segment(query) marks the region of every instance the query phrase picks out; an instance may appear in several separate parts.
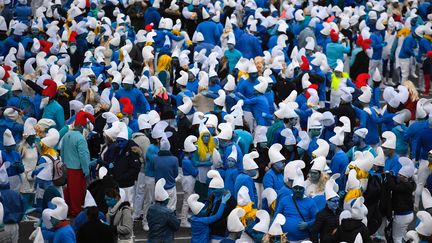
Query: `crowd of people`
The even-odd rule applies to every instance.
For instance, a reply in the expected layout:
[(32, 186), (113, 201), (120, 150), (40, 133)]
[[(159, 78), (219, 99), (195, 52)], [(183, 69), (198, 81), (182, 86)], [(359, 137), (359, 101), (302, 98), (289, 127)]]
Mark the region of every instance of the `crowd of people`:
[[(428, 0), (159, 0), (31, 0), (1, 0), (0, 20), (0, 241), (17, 243), (26, 240), (19, 229), (21, 222), (36, 218), (35, 229), (29, 239), (34, 242), (66, 243), (81, 242), (134, 242), (137, 225), (147, 232), (148, 242), (174, 242), (176, 233), (181, 228), (189, 228), (192, 242), (349, 242), (432, 242), (432, 101), (429, 97), (432, 67), (432, 3)], [(184, 200), (177, 202), (177, 196), (181, 190)]]

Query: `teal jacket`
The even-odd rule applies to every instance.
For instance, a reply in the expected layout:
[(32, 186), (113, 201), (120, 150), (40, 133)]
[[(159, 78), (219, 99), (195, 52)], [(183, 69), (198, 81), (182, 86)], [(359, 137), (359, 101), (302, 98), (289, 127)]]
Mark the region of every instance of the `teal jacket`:
[(63, 108), (57, 101), (53, 100), (52, 101), (48, 103), (44, 109), (43, 113), (42, 118), (46, 118), (51, 119), (56, 122), (56, 129), (59, 131), (65, 125), (64, 112)]
[(85, 176), (89, 175), (89, 170), (90, 154), (88, 148), (87, 142), (84, 137), (80, 132), (74, 130), (70, 130), (64, 135), (60, 153), (63, 161), (66, 165), (68, 169), (82, 169)]

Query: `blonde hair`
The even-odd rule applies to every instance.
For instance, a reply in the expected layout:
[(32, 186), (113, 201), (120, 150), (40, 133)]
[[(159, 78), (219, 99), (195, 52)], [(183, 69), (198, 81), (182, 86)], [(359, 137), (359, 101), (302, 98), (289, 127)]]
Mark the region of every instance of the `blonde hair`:
[[(212, 154), (214, 149), (216, 146), (213, 137), (210, 132), (206, 131), (204, 132), (202, 132), (199, 137), (197, 143), (197, 150), (200, 162), (201, 161), (205, 161), (207, 157), (207, 153), (208, 153)], [(205, 134), (209, 134), (211, 136), (207, 145), (205, 144), (202, 138)]]
[(411, 102), (415, 102), (415, 101), (419, 100), (419, 94), (413, 82), (409, 80), (407, 80), (402, 83), (403, 87), (404, 86), (408, 89), (409, 93), (409, 97)]
[[(271, 243), (273, 242), (271, 238), (273, 237), (268, 233), (263, 236), (262, 241), (264, 243)], [(285, 233), (280, 236), (281, 237), (280, 242), (282, 243), (286, 243), (288, 242), (286, 233)]]
[(170, 56), (166, 55), (163, 55), (159, 57), (157, 66), (157, 70), (158, 72), (163, 71), (169, 71), (171, 68), (171, 62), (172, 58)]

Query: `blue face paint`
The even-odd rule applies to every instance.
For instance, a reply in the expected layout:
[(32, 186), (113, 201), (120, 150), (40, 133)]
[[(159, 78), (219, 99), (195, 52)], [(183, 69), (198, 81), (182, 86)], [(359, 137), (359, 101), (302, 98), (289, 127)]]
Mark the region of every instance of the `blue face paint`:
[(338, 197), (334, 197), (326, 201), (326, 203), (329, 209), (330, 209), (334, 212), (335, 211), (339, 208), (339, 199)]
[(211, 133), (213, 137), (215, 134), (215, 128), (211, 127), (208, 128), (208, 129), (210, 133), (210, 135)]
[(303, 198), (305, 189), (303, 189), (305, 188), (300, 186), (296, 186), (292, 188), (294, 197), (297, 197), (295, 198), (299, 199)]
[(352, 138), (352, 140), (355, 146), (356, 146), (360, 145), (361, 141), (361, 138), (355, 134), (354, 134)]
[(236, 165), (236, 161), (232, 158), (228, 158), (227, 160), (227, 164), (228, 168), (234, 168)]
[(105, 201), (108, 207), (112, 208), (117, 202), (118, 201), (114, 198), (107, 196), (105, 196)]
[(121, 148), (125, 148), (128, 142), (128, 140), (121, 138), (117, 138), (116, 141), (117, 145)]
[(125, 84), (122, 84), (124, 89), (127, 90), (132, 90), (133, 89), (133, 85), (132, 84), (128, 84), (124, 83)]
[(9, 146), (4, 146), (4, 149), (9, 152), (15, 150), (16, 146), (17, 145), (11, 145)]
[(26, 140), (29, 145), (33, 145), (35, 141), (36, 138), (35, 135), (32, 135), (28, 136)]
[(250, 176), (251, 178), (255, 178), (258, 174), (258, 170), (256, 169), (252, 169), (254, 170), (247, 170), (243, 171), (246, 172), (244, 173)]
[(210, 134), (207, 133), (202, 136), (202, 141), (203, 139), (204, 144), (208, 144), (210, 140)]
[(273, 169), (278, 173), (282, 173), (284, 169), (285, 165), (286, 164), (282, 161), (281, 161), (274, 163), (272, 166)]

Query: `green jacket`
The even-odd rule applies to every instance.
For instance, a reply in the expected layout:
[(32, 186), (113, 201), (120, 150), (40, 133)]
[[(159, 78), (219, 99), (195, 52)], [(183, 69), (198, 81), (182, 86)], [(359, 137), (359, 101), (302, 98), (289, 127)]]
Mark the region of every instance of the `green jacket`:
[(63, 137), (60, 153), (63, 161), (68, 169), (81, 169), (86, 177), (89, 173), (90, 154), (88, 148), (87, 142), (84, 137), (80, 132), (73, 130), (69, 130)]

